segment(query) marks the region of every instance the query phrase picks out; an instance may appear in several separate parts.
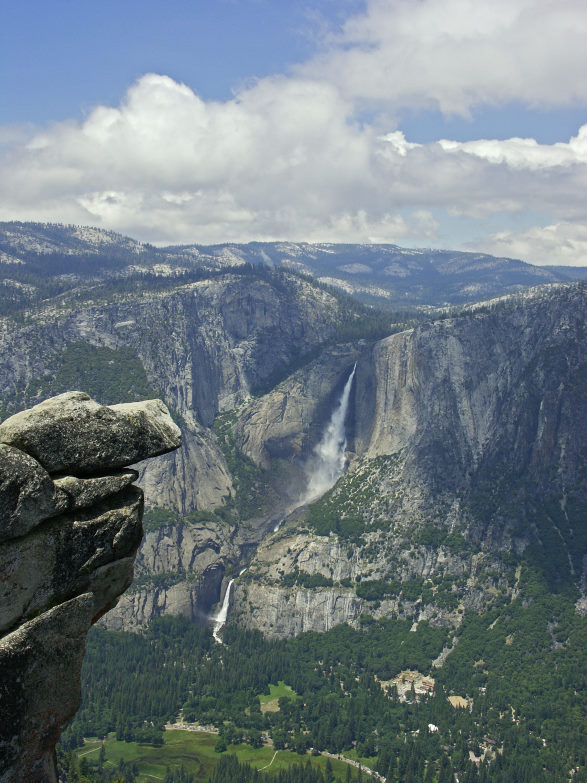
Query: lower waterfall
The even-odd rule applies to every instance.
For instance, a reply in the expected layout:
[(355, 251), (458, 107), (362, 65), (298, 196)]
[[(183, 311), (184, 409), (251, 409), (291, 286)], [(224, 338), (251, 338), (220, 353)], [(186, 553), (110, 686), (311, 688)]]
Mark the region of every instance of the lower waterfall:
[(232, 586), (234, 582), (234, 577), (229, 582), (227, 586), (222, 605), (217, 615), (213, 619), (214, 626), (213, 637), (217, 643), (222, 644), (222, 641), (219, 635), (219, 633), (226, 621), (227, 617)]
[[(230, 580), (227, 586), (222, 605), (217, 614), (212, 618), (213, 626), (213, 637), (217, 643), (222, 644), (223, 643), (219, 634), (226, 622), (229, 606), (230, 598), (232, 587), (236, 577)], [(238, 574), (240, 576), (247, 570), (245, 566)]]

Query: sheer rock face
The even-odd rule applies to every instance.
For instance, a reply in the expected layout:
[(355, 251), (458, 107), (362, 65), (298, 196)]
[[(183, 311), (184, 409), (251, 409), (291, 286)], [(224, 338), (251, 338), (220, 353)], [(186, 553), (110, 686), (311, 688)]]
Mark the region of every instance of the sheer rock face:
[[(185, 522), (177, 524), (166, 525), (146, 533), (136, 560), (136, 583), (122, 597), (116, 608), (101, 621), (102, 625), (110, 630), (137, 630), (145, 626), (155, 617), (166, 614), (181, 616), (200, 624), (207, 622), (209, 609), (218, 599), (227, 563), (239, 562), (239, 550), (233, 539), (235, 529), (231, 526), (219, 526), (211, 522)], [(153, 573), (159, 577), (159, 582), (153, 586), (152, 579)], [(191, 574), (197, 574), (198, 578), (194, 579)]]
[(57, 396), (0, 424), (0, 783), (57, 783), (53, 750), (61, 732), (79, 706), (81, 669), (87, 632), (91, 624), (111, 608), (131, 583), (135, 556), (142, 537), (143, 493), (131, 484), (138, 474), (132, 470), (115, 470), (136, 461), (177, 448), (180, 443), (179, 431), (162, 402), (155, 400), (129, 405), (101, 406), (79, 391)]
[[(343, 582), (430, 580), (430, 586), (453, 580), (452, 594), (461, 606), (481, 609), (495, 587), (484, 574), (494, 573), (504, 588), (515, 590), (512, 570), (507, 577), (509, 552), (541, 551), (545, 561), (556, 562), (557, 578), (584, 588), (587, 583), (587, 559), (580, 531), (584, 530), (587, 489), (585, 454), (587, 423), (585, 315), (587, 302), (584, 285), (543, 292), (471, 309), (460, 316), (423, 324), (375, 343), (359, 357), (347, 428), (353, 457), (348, 473), (331, 492), (330, 509), (364, 521), (365, 533), (351, 541), (335, 534), (316, 536), (299, 512), (259, 545), (245, 575), (233, 585), (230, 617), (271, 637), (287, 637), (306, 630), (325, 631), (338, 622), (360, 627), (361, 614), (431, 620), (439, 624), (455, 619), (431, 594), (420, 602), (360, 600)], [(268, 415), (256, 453), (283, 431), (283, 422)], [(332, 579), (332, 586), (309, 589), (291, 579), (298, 573)], [(294, 376), (254, 405), (262, 411), (278, 391), (285, 398)], [(448, 534), (455, 532), (467, 546), (453, 545)], [(237, 425), (246, 432), (247, 419), (243, 416)], [(438, 538), (426, 541), (431, 532)]]
[(348, 344), (334, 347), (322, 352), (318, 358), (293, 374), (264, 396), (251, 399), (243, 410), (234, 429), (235, 438), (240, 449), (257, 464), (269, 469), (275, 459), (291, 461), (307, 457), (313, 445), (320, 439), (323, 422), (327, 421), (352, 368), (365, 346)]

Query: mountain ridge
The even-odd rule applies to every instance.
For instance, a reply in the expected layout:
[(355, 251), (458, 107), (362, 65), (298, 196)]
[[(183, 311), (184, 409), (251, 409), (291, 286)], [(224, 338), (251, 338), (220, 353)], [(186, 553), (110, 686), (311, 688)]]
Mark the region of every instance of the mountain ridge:
[[(335, 286), (367, 303), (388, 308), (403, 306), (439, 307), (487, 298), (537, 284), (585, 278), (587, 268), (557, 267), (538, 267), (520, 260), (470, 252), (429, 249), (408, 249), (392, 244), (357, 244), (274, 242), (227, 243), (216, 245), (178, 245), (155, 247), (103, 229), (53, 224), (0, 223), (0, 269), (16, 288), (28, 262), (22, 256), (33, 253), (39, 256), (61, 255), (70, 261), (64, 264), (65, 272), (77, 279), (80, 273), (71, 262), (74, 257), (86, 256), (94, 261), (87, 274), (106, 279), (151, 274), (161, 277), (217, 271), (249, 264), (282, 267), (308, 275), (325, 284)], [(111, 257), (100, 272), (95, 260), (104, 252)]]

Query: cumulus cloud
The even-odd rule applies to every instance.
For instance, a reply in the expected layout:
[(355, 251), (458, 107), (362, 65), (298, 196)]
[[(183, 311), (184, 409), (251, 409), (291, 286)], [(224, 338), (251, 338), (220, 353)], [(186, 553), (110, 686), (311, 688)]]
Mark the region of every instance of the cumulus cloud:
[(192, 225), (190, 238), (201, 236), (205, 240), (292, 230), (296, 216), (304, 213), (320, 222), (330, 210), (352, 212), (359, 208), (371, 152), (368, 133), (346, 122), (349, 109), (331, 86), (289, 79), (266, 80), (225, 103), (203, 102), (191, 89), (164, 76), (149, 74), (132, 86), (120, 108), (97, 107), (81, 125), (66, 123), (35, 135), (26, 145), (11, 149), (3, 161), (4, 174), (0, 194), (3, 216), (47, 208), (47, 204), (61, 202), (64, 218), (126, 225), (134, 212), (144, 226), (152, 225), (162, 238), (177, 238), (177, 220)]
[(558, 167), (570, 167), (579, 163), (587, 164), (587, 125), (580, 128), (577, 136), (571, 138), (568, 143), (557, 142), (551, 145), (539, 145), (535, 139), (529, 138), (513, 138), (505, 140), (476, 140), (465, 142), (459, 142), (448, 140), (442, 140), (438, 142), (445, 151), (461, 151), (496, 164), (504, 163), (514, 169), (544, 169)]
[[(341, 32), (328, 38), (322, 55), (286, 76), (268, 77), (242, 88), (230, 101), (205, 101), (187, 85), (163, 75), (147, 74), (130, 87), (120, 106), (96, 106), (82, 122), (69, 121), (44, 129), (0, 128), (0, 219), (45, 220), (99, 225), (154, 242), (215, 242), (283, 239), (312, 241), (387, 242), (463, 247), (463, 235), (479, 249), (556, 264), (556, 242), (560, 242), (562, 263), (585, 263), (584, 228), (587, 224), (587, 205), (581, 196), (587, 189), (587, 124), (570, 141), (539, 145), (534, 138), (415, 143), (390, 121), (365, 122), (360, 110), (365, 99), (392, 110), (404, 106), (438, 106), (444, 111), (465, 113), (477, 104), (519, 99), (539, 105), (561, 104), (587, 96), (587, 81), (574, 77), (587, 63), (583, 32), (587, 6), (573, 0), (499, 0), (483, 5), (471, 0), (368, 0), (363, 13), (349, 19)], [(461, 234), (451, 232), (450, 225), (465, 227)], [(516, 216), (525, 230), (513, 231)]]
[(348, 19), (341, 33), (330, 37), (329, 47), (312, 61), (301, 66), (298, 71), (307, 77), (324, 79), (340, 88), (341, 92), (355, 100), (381, 102), (397, 107), (430, 108), (449, 114), (468, 115), (472, 107), (484, 104), (494, 105), (517, 101), (534, 106), (563, 106), (587, 99), (587, 80), (578, 76), (587, 72), (587, 5), (581, 0), (495, 0), (483, 3), (471, 0), (367, 0), (365, 12)]
[(264, 79), (226, 102), (205, 102), (186, 85), (151, 73), (134, 84), (119, 107), (96, 107), (81, 124), (68, 122), (40, 132), (4, 151), (2, 158), (3, 177), (0, 182), (0, 216), (5, 219), (39, 219), (98, 224), (158, 242), (211, 242), (279, 239), (436, 243), (439, 236), (438, 211), (480, 219), (502, 212), (519, 213), (530, 210), (561, 221), (585, 221), (587, 209), (576, 194), (587, 189), (586, 126), (566, 144), (539, 145), (532, 140), (412, 143), (398, 129), (383, 134), (354, 120), (354, 105), (327, 83), (291, 78)]

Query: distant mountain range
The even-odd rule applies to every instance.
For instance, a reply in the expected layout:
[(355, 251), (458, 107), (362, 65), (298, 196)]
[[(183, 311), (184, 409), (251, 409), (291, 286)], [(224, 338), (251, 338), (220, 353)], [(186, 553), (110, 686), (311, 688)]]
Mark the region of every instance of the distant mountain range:
[(319, 244), (280, 242), (252, 242), (247, 244), (189, 245), (158, 248), (115, 233), (96, 228), (34, 223), (0, 222), (0, 278), (11, 296), (35, 298), (35, 276), (43, 283), (47, 258), (52, 257), (51, 269), (56, 271), (63, 291), (74, 288), (83, 280), (101, 280), (150, 274), (163, 277), (205, 274), (247, 264), (280, 267), (310, 276), (322, 283), (337, 287), (367, 303), (382, 307), (417, 306), (440, 307), (463, 304), (509, 293), (531, 286), (587, 278), (587, 267), (537, 267), (519, 260), (474, 253), (425, 249), (407, 249), (391, 244)]

